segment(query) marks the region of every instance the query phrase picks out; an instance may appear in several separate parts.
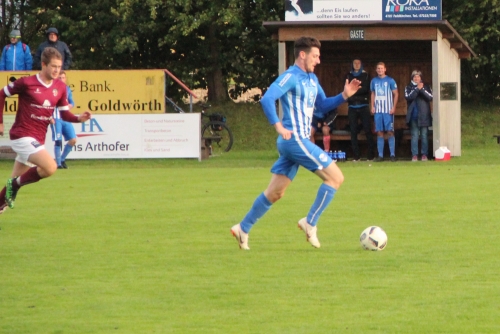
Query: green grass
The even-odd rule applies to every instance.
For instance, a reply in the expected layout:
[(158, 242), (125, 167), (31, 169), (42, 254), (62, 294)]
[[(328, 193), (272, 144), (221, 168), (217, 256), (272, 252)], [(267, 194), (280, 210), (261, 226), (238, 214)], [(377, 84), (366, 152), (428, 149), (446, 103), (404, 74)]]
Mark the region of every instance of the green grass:
[[(320, 180), (302, 169), (284, 196), (251, 231), (249, 252), (240, 251), (228, 230), (244, 216), (256, 196), (266, 187), (270, 177), (269, 169), (277, 153), (261, 144), (237, 147), (227, 155), (201, 162), (180, 159), (69, 161), (70, 169), (59, 171), (51, 178), (23, 188), (19, 193), (16, 208), (0, 215), (0, 333), (496, 333), (500, 332), (500, 264), (498, 248), (500, 149), (492, 137), (483, 142), (466, 132), (463, 155), (448, 162), (352, 163), (340, 164), (346, 180), (320, 221), (318, 234), (323, 248), (313, 249), (296, 226), (297, 220), (306, 214), (314, 198)], [(381, 252), (365, 252), (359, 245), (359, 233), (369, 225), (382, 225), (389, 237), (387, 249)], [(491, 136), (499, 116), (490, 108), (483, 113), (492, 120), (484, 123), (484, 136)], [(235, 119), (249, 120), (236, 110), (227, 117), (238, 134), (243, 127)], [(0, 161), (0, 173), (6, 178), (10, 173), (11, 161)], [(476, 120), (468, 114), (462, 118), (469, 121)]]

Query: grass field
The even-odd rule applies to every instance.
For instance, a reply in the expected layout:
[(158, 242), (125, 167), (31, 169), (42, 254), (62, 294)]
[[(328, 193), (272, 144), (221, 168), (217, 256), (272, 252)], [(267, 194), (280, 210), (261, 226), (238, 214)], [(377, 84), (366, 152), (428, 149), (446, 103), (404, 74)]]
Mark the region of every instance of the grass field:
[[(341, 164), (346, 181), (320, 220), (318, 234), (323, 248), (312, 249), (295, 223), (306, 214), (320, 183), (314, 175), (301, 170), (286, 194), (251, 231), (249, 252), (240, 251), (228, 229), (242, 218), (257, 195), (268, 185), (270, 167), (277, 155), (272, 149), (245, 150), (243, 141), (227, 155), (207, 161), (181, 160), (71, 161), (69, 170), (58, 171), (52, 178), (21, 189), (15, 208), (0, 216), (0, 333), (500, 333), (499, 197), (500, 149), (493, 139), (486, 140), (466, 131), (463, 155), (448, 162), (350, 163)], [(389, 240), (386, 250), (379, 252), (363, 251), (358, 242), (360, 232), (369, 225), (379, 225), (386, 230)], [(496, 110), (489, 109), (485, 118), (492, 132), (499, 119)], [(10, 173), (11, 161), (0, 161), (0, 173), (6, 178)], [(465, 113), (465, 128), (475, 118)]]

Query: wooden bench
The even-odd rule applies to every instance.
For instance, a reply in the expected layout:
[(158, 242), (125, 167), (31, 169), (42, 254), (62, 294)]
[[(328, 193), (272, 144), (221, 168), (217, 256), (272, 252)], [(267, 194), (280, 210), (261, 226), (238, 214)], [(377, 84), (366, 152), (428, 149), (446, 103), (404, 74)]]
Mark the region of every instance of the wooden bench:
[[(330, 135), (331, 143), (331, 150), (340, 150), (348, 153), (348, 157), (352, 157), (351, 138), (350, 130), (333, 130)], [(404, 157), (411, 158), (411, 133), (409, 129), (397, 129), (393, 132), (396, 139), (396, 156), (403, 158)], [(360, 146), (362, 157), (367, 147), (366, 135), (363, 130), (358, 133), (358, 142)], [(321, 147), (323, 146), (323, 134), (320, 132), (316, 132), (314, 138), (317, 145)], [(433, 138), (433, 130), (428, 131), (429, 150), (430, 156), (432, 156), (433, 148), (432, 150)], [(377, 137), (376, 133), (373, 133), (373, 137), (376, 145)], [(387, 141), (388, 137), (387, 133), (385, 133), (383, 138)], [(388, 145), (386, 144), (384, 149), (388, 150)]]

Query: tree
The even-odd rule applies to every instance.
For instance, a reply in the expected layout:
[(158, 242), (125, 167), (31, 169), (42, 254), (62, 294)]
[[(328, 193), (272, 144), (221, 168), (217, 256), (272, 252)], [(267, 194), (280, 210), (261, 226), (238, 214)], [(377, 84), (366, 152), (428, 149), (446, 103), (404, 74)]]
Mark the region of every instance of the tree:
[(443, 17), (448, 20), (469, 44), (472, 49), (477, 53), (477, 57), (468, 60), (462, 61), (462, 93), (463, 97), (485, 102), (490, 102), (500, 97), (500, 48), (498, 47), (500, 39), (500, 4), (498, 0), (480, 0), (471, 2), (463, 0), (447, 0), (443, 2)]
[[(72, 68), (89, 69), (167, 68), (193, 88), (207, 88), (209, 101), (224, 101), (228, 99), (228, 84), (234, 82), (235, 87), (231, 92), (234, 97), (252, 87), (266, 88), (277, 69), (277, 48), (266, 31), (262, 27), (262, 21), (279, 19), (282, 3), (278, 0), (216, 0), (208, 2), (200, 0), (125, 0), (117, 2), (106, 0), (85, 0), (78, 2), (70, 2), (31, 0), (30, 13), (33, 24), (39, 27), (38, 41), (45, 39), (44, 31), (50, 26), (56, 26), (73, 53), (74, 64)], [(169, 94), (177, 95), (183, 93), (177, 86), (169, 87)]]

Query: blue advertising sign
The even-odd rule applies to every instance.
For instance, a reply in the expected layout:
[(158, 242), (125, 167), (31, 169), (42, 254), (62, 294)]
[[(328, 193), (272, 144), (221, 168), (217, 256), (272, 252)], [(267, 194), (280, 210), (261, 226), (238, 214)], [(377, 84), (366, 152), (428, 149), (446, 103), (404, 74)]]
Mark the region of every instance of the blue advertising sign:
[(399, 20), (442, 20), (442, 7), (441, 0), (383, 0), (382, 17), (382, 21)]

